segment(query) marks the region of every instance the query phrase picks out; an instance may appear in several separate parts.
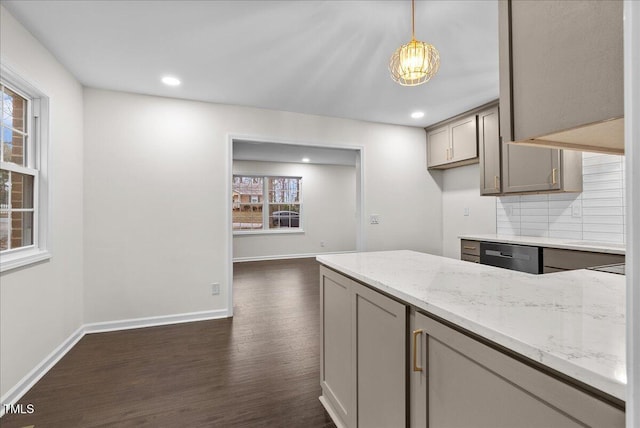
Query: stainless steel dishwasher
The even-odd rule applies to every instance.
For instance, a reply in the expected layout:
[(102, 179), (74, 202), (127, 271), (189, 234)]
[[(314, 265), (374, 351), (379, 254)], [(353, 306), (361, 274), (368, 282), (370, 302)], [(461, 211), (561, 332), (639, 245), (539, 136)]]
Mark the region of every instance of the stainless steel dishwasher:
[(542, 248), (538, 247), (500, 243), (484, 242), (480, 242), (480, 263), (493, 266), (524, 272), (535, 274), (541, 274), (543, 271), (542, 254)]

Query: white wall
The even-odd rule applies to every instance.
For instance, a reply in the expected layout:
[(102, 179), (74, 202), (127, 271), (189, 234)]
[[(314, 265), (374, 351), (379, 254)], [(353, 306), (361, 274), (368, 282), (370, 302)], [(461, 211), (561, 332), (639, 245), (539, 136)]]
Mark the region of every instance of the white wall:
[(534, 236), (615, 243), (625, 243), (625, 203), (624, 156), (583, 152), (583, 193), (569, 193), (511, 196), (497, 198), (497, 230), (499, 234)]
[[(313, 255), (327, 252), (356, 251), (356, 168), (346, 166), (246, 161), (236, 161), (233, 164), (233, 174), (246, 174), (295, 176), (302, 177), (301, 193), (302, 197), (302, 225), (305, 233), (290, 233), (250, 235), (235, 235), (233, 239), (233, 259), (257, 259), (276, 256)], [(323, 241), (324, 247), (320, 246)]]
[[(227, 272), (230, 244), (227, 239), (229, 229), (226, 197), (231, 174), (228, 135), (255, 137), (267, 140), (359, 146), (363, 147), (365, 214), (375, 213), (381, 215), (382, 223), (365, 227), (365, 248), (369, 250), (403, 248), (441, 254), (442, 244), (439, 228), (441, 221), (441, 192), (425, 167), (425, 133), (422, 129), (257, 109), (180, 100), (93, 89), (85, 89), (85, 206), (85, 309), (86, 323), (225, 309), (230, 279)], [(221, 296), (211, 296), (209, 283), (221, 282)]]
[[(489, 196), (480, 196), (480, 176), (478, 164), (464, 166), (442, 171), (443, 179), (442, 209), (443, 253), (445, 257), (460, 259), (460, 240), (458, 236), (462, 234), (477, 234), (496, 233), (496, 208), (495, 197)], [(468, 210), (468, 215), (465, 215), (465, 210)]]
[(50, 146), (52, 153), (51, 173), (52, 201), (52, 257), (49, 261), (2, 273), (0, 288), (0, 396), (3, 396), (77, 329), (82, 325), (83, 309), (83, 208), (83, 142), (82, 138), (83, 120), (82, 87), (39, 42), (34, 39), (4, 8), (0, 6), (0, 60), (48, 96), (50, 100)]

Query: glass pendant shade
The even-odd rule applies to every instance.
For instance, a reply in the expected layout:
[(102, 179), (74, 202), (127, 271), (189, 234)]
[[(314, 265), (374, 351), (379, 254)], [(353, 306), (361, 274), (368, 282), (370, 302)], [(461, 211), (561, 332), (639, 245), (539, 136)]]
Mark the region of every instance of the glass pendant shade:
[(440, 64), (439, 51), (432, 45), (415, 39), (415, 0), (412, 0), (412, 38), (410, 42), (397, 49), (391, 57), (389, 64), (389, 69), (393, 80), (398, 83), (404, 86), (416, 86), (427, 82), (437, 73)]
[(428, 81), (437, 73), (440, 64), (438, 51), (433, 45), (413, 39), (412, 41), (402, 46), (395, 51), (390, 60), (389, 67), (392, 79), (403, 86), (414, 86), (419, 85)]

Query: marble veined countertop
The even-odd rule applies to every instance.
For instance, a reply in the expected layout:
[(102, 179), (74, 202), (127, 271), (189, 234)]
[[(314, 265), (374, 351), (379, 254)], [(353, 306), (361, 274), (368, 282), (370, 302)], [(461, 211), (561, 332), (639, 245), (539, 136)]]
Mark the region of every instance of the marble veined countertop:
[(541, 275), (534, 275), (406, 250), (324, 255), (316, 257), (319, 262), (376, 289), (383, 291), (413, 306), (440, 317), (476, 334), (621, 400), (625, 399), (626, 380), (625, 357), (625, 276), (595, 271), (579, 270)]
[(596, 252), (625, 255), (626, 250), (625, 244), (610, 243), (602, 242), (566, 239), (539, 237), (510, 235), (488, 234), (468, 234), (459, 236), (460, 239), (516, 244), (553, 248), (574, 250)]

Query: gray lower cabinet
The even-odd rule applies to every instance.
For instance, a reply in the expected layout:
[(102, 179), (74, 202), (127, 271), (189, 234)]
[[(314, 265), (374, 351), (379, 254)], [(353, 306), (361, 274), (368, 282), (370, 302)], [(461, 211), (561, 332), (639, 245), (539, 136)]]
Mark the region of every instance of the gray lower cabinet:
[(582, 251), (550, 248), (543, 248), (543, 273), (550, 273), (577, 269), (614, 264), (620, 264), (625, 262), (625, 256), (623, 255)]
[(481, 262), (480, 261), (480, 241), (464, 240), (464, 238), (461, 242), (461, 260), (477, 263)]
[(322, 266), (320, 274), (321, 308), (321, 380), (322, 394), (321, 401), (338, 426), (351, 427), (406, 427), (406, 328), (407, 310), (406, 306), (344, 276)]
[(410, 315), (410, 332), (407, 339), (411, 340), (410, 387), (410, 427), (427, 427), (431, 428), (450, 427), (498, 428), (539, 427), (624, 427), (625, 421), (624, 411), (501, 352), (480, 342), (425, 315), (412, 311)]

